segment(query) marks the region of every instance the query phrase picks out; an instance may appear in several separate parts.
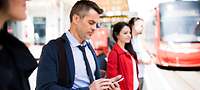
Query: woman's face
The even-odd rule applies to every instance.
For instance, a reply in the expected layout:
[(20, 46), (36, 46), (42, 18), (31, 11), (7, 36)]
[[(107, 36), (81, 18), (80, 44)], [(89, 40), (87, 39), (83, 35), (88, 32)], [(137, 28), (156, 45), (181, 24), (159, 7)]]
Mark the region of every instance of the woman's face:
[(134, 29), (136, 33), (141, 34), (142, 34), (144, 27), (144, 21), (142, 20), (138, 20), (134, 23), (136, 24), (132, 27), (133, 29), (133, 31)]
[(8, 13), (8, 18), (12, 20), (22, 20), (26, 19), (26, 1), (28, 0), (8, 0), (8, 4), (9, 4), (7, 15)]
[(129, 43), (131, 39), (131, 31), (129, 27), (128, 26), (124, 26), (120, 32), (117, 36), (118, 41), (116, 42), (120, 42), (126, 44), (124, 43)]

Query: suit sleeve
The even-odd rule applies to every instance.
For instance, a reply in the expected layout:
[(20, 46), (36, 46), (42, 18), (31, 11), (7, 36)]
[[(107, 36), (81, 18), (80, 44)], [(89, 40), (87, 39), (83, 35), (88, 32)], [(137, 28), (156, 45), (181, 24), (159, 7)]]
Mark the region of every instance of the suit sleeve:
[(114, 77), (118, 75), (118, 69), (117, 71), (118, 65), (118, 59), (117, 52), (115, 51), (111, 51), (108, 57), (107, 70), (107, 77), (110, 78)]

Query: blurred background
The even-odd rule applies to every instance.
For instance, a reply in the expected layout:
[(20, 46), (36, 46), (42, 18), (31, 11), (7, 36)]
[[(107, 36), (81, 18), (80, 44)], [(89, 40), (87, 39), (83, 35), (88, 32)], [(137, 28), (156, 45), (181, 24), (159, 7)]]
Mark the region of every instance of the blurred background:
[[(145, 20), (144, 26), (145, 30), (141, 36), (141, 39), (145, 42), (146, 50), (150, 53), (148, 54), (157, 58), (152, 65), (147, 65), (145, 71), (145, 77), (144, 90), (200, 90), (200, 47), (200, 0), (91, 0), (97, 3), (100, 7), (104, 9), (104, 12), (101, 16), (101, 18), (97, 25), (97, 29), (92, 37), (93, 44), (97, 55), (101, 55), (102, 52), (104, 52), (106, 58), (114, 42), (111, 36), (112, 29), (112, 25), (120, 21), (127, 21), (133, 17), (139, 17)], [(27, 2), (27, 13), (28, 17), (26, 20), (19, 22), (9, 22), (8, 32), (13, 34), (27, 45), (31, 52), (38, 61), (42, 50), (42, 47), (50, 41), (50, 40), (55, 39), (62, 35), (65, 31), (69, 29), (70, 24), (69, 19), (69, 15), (71, 8), (77, 0), (31, 0)], [(32, 90), (34, 90), (35, 86), (36, 70), (35, 71), (30, 78), (31, 86)]]
[[(27, 11), (28, 17), (25, 21), (19, 22), (14, 22), (10, 23), (9, 32), (14, 34), (16, 36), (21, 40), (26, 43), (33, 53), (35, 57), (35, 58), (39, 58), (41, 49), (41, 45), (42, 46), (48, 42), (49, 40), (54, 39), (58, 37), (64, 33), (65, 31), (69, 29), (70, 22), (69, 21), (69, 16), (70, 10), (73, 5), (77, 0), (29, 0), (27, 4)], [(154, 8), (158, 5), (159, 1), (157, 0), (91, 0), (96, 2), (97, 4), (103, 8), (105, 12), (103, 13), (101, 17), (101, 21), (99, 23), (100, 27), (101, 27), (108, 30), (106, 31), (111, 31), (111, 25), (119, 21), (128, 21), (129, 19), (130, 18), (134, 16), (138, 16), (145, 19), (146, 22), (151, 22), (150, 20), (153, 18)], [(153, 31), (153, 27), (148, 26), (148, 29), (152, 28)]]

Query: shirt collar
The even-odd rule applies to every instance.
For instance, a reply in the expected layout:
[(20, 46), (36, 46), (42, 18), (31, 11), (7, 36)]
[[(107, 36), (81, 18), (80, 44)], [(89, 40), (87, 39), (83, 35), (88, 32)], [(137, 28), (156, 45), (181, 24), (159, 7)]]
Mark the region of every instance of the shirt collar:
[(82, 46), (86, 46), (87, 42), (88, 41), (84, 41), (83, 44), (80, 44), (76, 38), (68, 31), (66, 31), (66, 36), (68, 37), (69, 41), (72, 46), (72, 47), (76, 47), (80, 45)]

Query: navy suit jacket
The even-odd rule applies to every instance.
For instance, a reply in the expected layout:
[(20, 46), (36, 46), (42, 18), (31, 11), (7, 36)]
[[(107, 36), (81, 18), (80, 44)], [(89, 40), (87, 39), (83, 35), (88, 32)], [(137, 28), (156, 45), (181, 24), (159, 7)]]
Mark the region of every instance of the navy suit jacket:
[[(55, 42), (55, 40), (51, 40), (48, 44), (43, 47), (42, 53), (40, 58), (40, 62), (39, 63), (37, 75), (36, 90), (73, 90), (72, 88), (64, 87), (58, 84), (58, 76), (59, 72), (58, 51), (59, 51), (57, 46)], [(71, 47), (65, 43), (65, 47), (67, 58), (67, 60), (69, 67), (70, 72), (67, 72), (67, 75), (68, 73), (70, 77), (74, 82), (75, 74), (75, 68), (74, 61), (72, 53)], [(100, 74), (99, 67), (96, 60), (97, 60), (96, 55), (91, 45), (88, 42), (88, 45), (90, 49), (91, 50), (95, 60), (96, 64), (96, 68), (97, 68), (95, 72), (95, 79), (99, 79), (100, 78)], [(64, 33), (62, 36), (63, 39), (64, 37), (65, 41), (69, 43), (69, 41), (66, 35)], [(75, 90), (89, 90), (89, 88), (87, 87), (82, 87)], [(73, 86), (73, 83), (72, 84)]]

